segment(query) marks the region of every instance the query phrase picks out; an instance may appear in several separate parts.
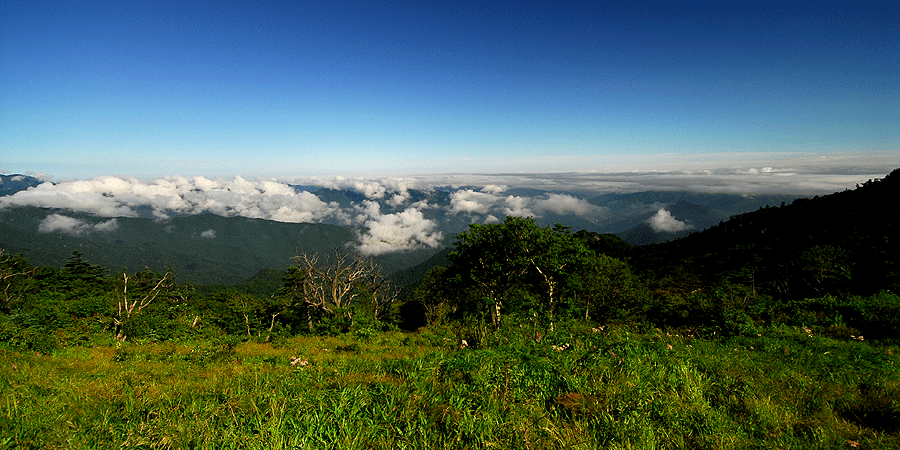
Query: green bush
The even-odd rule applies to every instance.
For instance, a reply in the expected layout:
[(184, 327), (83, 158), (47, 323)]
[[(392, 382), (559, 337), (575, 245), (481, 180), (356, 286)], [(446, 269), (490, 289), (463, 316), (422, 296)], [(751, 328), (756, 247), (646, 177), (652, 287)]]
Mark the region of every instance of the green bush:
[(900, 340), (900, 296), (887, 291), (883, 291), (877, 294), (867, 297), (853, 297), (849, 303), (846, 314), (848, 323), (859, 330), (862, 334), (868, 338), (879, 340), (889, 340), (893, 341)]

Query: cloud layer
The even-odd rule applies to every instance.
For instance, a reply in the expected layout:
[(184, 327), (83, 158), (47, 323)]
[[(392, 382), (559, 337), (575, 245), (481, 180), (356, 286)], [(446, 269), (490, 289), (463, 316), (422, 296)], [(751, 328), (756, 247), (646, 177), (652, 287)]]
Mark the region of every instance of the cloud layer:
[(550, 213), (561, 215), (573, 215), (589, 218), (602, 216), (607, 213), (604, 209), (592, 204), (586, 200), (569, 194), (551, 193), (544, 193), (534, 196), (501, 195), (496, 186), (488, 186), (479, 190), (461, 189), (451, 193), (450, 198), (451, 202), (449, 212), (459, 214), (494, 216), (498, 215), (509, 216), (531, 216), (539, 218), (545, 214)]
[[(469, 223), (488, 223), (500, 221), (508, 215), (556, 218), (574, 217), (585, 223), (596, 223), (610, 215), (610, 211), (586, 200), (599, 194), (667, 190), (752, 194), (759, 193), (787, 193), (803, 195), (833, 192), (851, 188), (867, 179), (882, 177), (887, 173), (843, 172), (837, 170), (813, 172), (787, 168), (759, 167), (755, 168), (643, 173), (593, 174), (588, 173), (568, 174), (441, 175), (415, 178), (387, 178), (376, 180), (347, 178), (263, 179), (186, 177), (176, 176), (145, 180), (135, 178), (106, 176), (85, 180), (49, 182), (0, 198), (0, 207), (30, 206), (86, 213), (102, 217), (151, 217), (161, 221), (176, 216), (206, 213), (288, 222), (331, 223), (353, 227), (357, 234), (357, 248), (365, 254), (374, 254), (442, 246), (446, 230), (463, 227)], [(115, 220), (92, 224), (59, 214), (51, 214), (41, 224), (41, 232), (61, 232), (77, 235), (115, 230)], [(654, 230), (675, 232), (689, 229), (691, 225), (677, 220), (663, 207), (648, 222)], [(215, 239), (215, 230), (208, 230), (203, 237)], [(336, 194), (350, 191), (353, 195)]]

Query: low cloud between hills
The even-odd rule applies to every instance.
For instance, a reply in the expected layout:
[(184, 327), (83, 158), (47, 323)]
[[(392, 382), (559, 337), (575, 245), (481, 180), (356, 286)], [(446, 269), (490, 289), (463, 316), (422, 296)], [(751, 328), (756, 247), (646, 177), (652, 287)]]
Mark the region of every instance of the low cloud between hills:
[[(220, 179), (173, 177), (150, 180), (105, 176), (88, 180), (49, 182), (0, 198), (0, 207), (27, 206), (65, 210), (105, 217), (134, 217), (149, 216), (163, 221), (175, 216), (211, 213), (226, 217), (245, 217), (287, 222), (330, 223), (353, 227), (357, 232), (357, 249), (370, 255), (423, 248), (439, 248), (444, 238), (439, 219), (446, 215), (465, 215), (466, 221), (491, 222), (504, 215), (526, 215), (539, 217), (545, 212), (581, 215), (599, 214), (600, 209), (585, 200), (568, 195), (548, 193), (533, 197), (502, 195), (503, 187), (490, 186), (481, 191), (465, 189), (442, 195), (430, 187), (409, 179), (389, 179), (382, 181), (335, 179), (320, 184), (332, 189), (347, 189), (362, 195), (362, 199), (345, 203), (322, 200), (317, 194), (288, 183), (270, 180)], [(77, 235), (114, 229), (114, 221), (93, 225), (54, 212), (43, 221), (40, 232), (61, 232)], [(412, 189), (418, 189), (427, 198), (412, 202)], [(203, 238), (215, 238), (212, 230)]]
[(42, 233), (52, 233), (57, 232), (67, 234), (74, 236), (80, 236), (97, 232), (111, 232), (118, 229), (118, 221), (114, 218), (103, 222), (92, 224), (80, 219), (54, 213), (49, 215), (38, 224), (38, 231)]
[(692, 229), (693, 226), (685, 222), (677, 220), (669, 211), (661, 207), (648, 221), (651, 228), (657, 233), (662, 232), (676, 233)]
[[(584, 224), (595, 223), (612, 214), (608, 208), (593, 204), (586, 199), (599, 193), (656, 190), (690, 190), (752, 193), (775, 187), (784, 192), (820, 192), (852, 188), (855, 183), (865, 181), (861, 175), (805, 174), (783, 169), (763, 168), (720, 171), (602, 174), (445, 175), (430, 177), (371, 180), (341, 178), (293, 180), (249, 180), (238, 176), (231, 179), (174, 176), (145, 180), (135, 178), (106, 176), (85, 180), (47, 182), (0, 198), (0, 207), (29, 206), (86, 213), (102, 217), (150, 217), (164, 221), (172, 217), (208, 213), (229, 217), (257, 218), (283, 222), (327, 223), (352, 227), (357, 233), (356, 245), (359, 251), (372, 255), (423, 248), (439, 248), (450, 230), (471, 223), (493, 223), (508, 215), (574, 219)], [(116, 230), (115, 220), (91, 224), (54, 212), (41, 223), (41, 232), (61, 232), (75, 235)], [(686, 231), (690, 225), (674, 218), (667, 210), (660, 208), (648, 222), (656, 232)], [(352, 192), (353, 196), (335, 194), (335, 191)], [(214, 238), (214, 231), (203, 237)]]

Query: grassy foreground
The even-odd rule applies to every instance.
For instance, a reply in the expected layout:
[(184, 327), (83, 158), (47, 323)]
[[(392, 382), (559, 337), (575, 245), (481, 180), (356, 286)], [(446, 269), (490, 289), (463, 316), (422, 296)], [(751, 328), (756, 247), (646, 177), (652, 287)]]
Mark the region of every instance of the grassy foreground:
[(623, 329), (569, 329), (537, 338), (530, 330), (512, 329), (481, 337), (474, 346), (459, 349), (459, 341), (446, 330), (284, 339), (273, 344), (245, 342), (151, 343), (69, 348), (48, 356), (0, 349), (0, 448), (340, 448), (622, 448), (776, 448), (883, 449), (900, 448), (900, 347), (822, 337), (813, 331), (783, 327), (765, 330), (760, 336), (707, 340), (656, 332), (631, 333)]

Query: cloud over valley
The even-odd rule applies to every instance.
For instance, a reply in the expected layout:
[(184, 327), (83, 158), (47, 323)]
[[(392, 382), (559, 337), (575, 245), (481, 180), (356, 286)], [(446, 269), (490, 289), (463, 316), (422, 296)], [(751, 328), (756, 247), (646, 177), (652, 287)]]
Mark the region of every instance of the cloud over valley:
[[(143, 217), (163, 221), (175, 217), (207, 213), (228, 217), (242, 217), (294, 223), (324, 223), (350, 227), (356, 234), (356, 248), (363, 253), (373, 255), (424, 248), (439, 248), (470, 223), (494, 223), (508, 215), (531, 216), (546, 226), (556, 222), (601, 232), (621, 214), (595, 199), (604, 194), (651, 191), (739, 192), (748, 195), (774, 189), (787, 193), (826, 193), (849, 188), (868, 179), (866, 175), (813, 173), (769, 167), (746, 169), (666, 173), (442, 175), (407, 178), (361, 179), (345, 177), (293, 179), (247, 179), (237, 176), (230, 179), (174, 176), (151, 179), (105, 176), (85, 180), (57, 181), (35, 180), (31, 187), (0, 197), (0, 209), (21, 206), (45, 208), (53, 211), (41, 223), (39, 231), (47, 233), (59, 232), (77, 236), (116, 230), (116, 217)], [(683, 231), (692, 225), (675, 219), (665, 208), (655, 208), (637, 221), (647, 221), (655, 231)], [(64, 215), (62, 210), (111, 219), (93, 224)], [(201, 237), (214, 240), (216, 231), (210, 230)]]
[(49, 215), (38, 224), (38, 231), (42, 233), (62, 233), (74, 236), (80, 236), (90, 234), (96, 232), (112, 232), (118, 229), (118, 221), (114, 218), (98, 223), (90, 223), (84, 220), (54, 213)]

